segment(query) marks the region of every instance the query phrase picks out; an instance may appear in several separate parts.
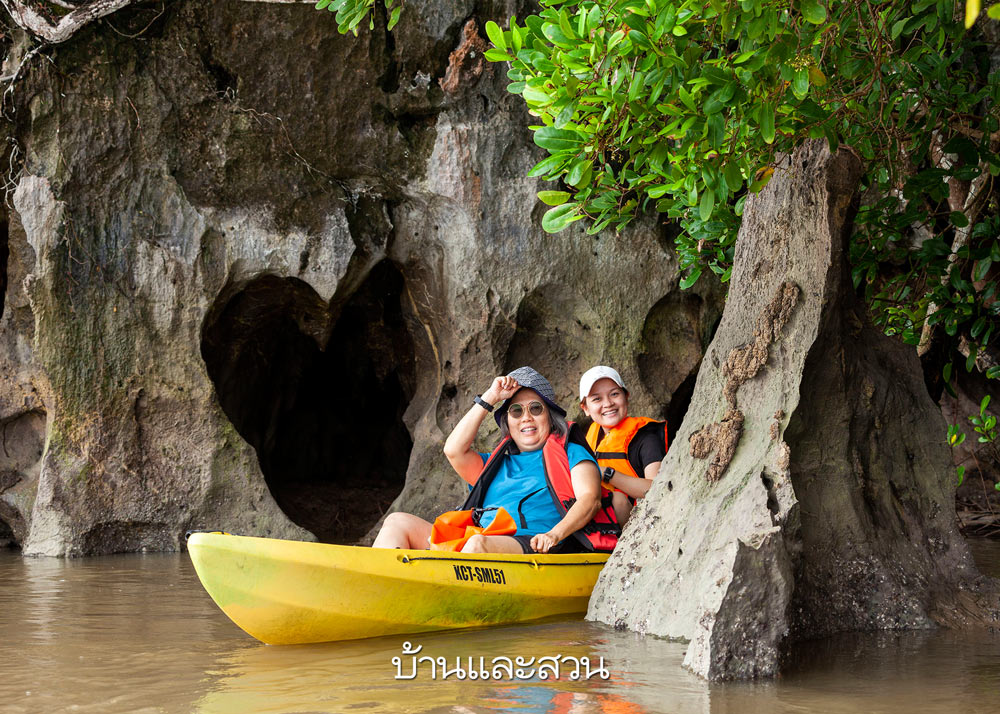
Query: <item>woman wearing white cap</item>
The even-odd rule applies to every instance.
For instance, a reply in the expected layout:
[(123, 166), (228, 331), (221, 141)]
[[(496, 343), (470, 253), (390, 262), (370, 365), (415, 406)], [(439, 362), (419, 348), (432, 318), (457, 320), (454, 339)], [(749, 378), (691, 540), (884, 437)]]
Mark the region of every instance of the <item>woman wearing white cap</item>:
[(587, 433), (587, 442), (596, 455), (602, 471), (602, 482), (607, 489), (614, 491), (613, 503), (618, 523), (623, 525), (630, 514), (634, 500), (645, 496), (658, 472), (668, 446), (666, 423), (648, 418), (628, 416), (628, 392), (620, 375), (615, 369), (604, 365), (591, 368), (581, 377), (580, 386), (581, 409), (594, 421)]
[[(474, 535), (462, 546), (463, 552), (496, 552), (525, 553), (572, 552), (613, 549), (620, 528), (614, 522), (612, 508), (600, 509), (601, 488), (597, 464), (585, 445), (572, 441), (565, 417), (566, 412), (555, 402), (555, 393), (548, 381), (531, 367), (523, 367), (496, 379), (471, 407), (446, 440), (444, 452), (454, 470), (473, 487), (463, 509), (475, 510), (478, 527), (489, 528), (501, 507), (509, 515), (516, 530), (504, 535)], [(432, 533), (433, 524), (409, 513), (390, 513), (373, 545), (386, 548), (426, 548)], [(495, 415), (503, 439), (492, 454), (482, 454), (473, 448), (474, 440), (486, 416), (495, 410), (493, 404), (502, 401)]]

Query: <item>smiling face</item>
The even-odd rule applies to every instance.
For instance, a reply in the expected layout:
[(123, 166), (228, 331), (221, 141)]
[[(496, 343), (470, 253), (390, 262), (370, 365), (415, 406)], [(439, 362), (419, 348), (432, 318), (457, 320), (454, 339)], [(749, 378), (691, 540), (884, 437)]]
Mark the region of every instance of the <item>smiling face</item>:
[(625, 390), (609, 378), (603, 378), (595, 382), (588, 395), (581, 404), (581, 408), (593, 421), (606, 429), (615, 427), (627, 416), (628, 398)]
[[(548, 407), (537, 393), (533, 390), (525, 388), (515, 393), (511, 400), (506, 416), (511, 437), (521, 451), (532, 451), (542, 448), (551, 432), (551, 422)], [(541, 405), (541, 413), (536, 415), (532, 413), (532, 404)], [(515, 418), (513, 412), (520, 411), (513, 406), (518, 404), (523, 411), (520, 417)], [(539, 407), (535, 406), (536, 412)]]

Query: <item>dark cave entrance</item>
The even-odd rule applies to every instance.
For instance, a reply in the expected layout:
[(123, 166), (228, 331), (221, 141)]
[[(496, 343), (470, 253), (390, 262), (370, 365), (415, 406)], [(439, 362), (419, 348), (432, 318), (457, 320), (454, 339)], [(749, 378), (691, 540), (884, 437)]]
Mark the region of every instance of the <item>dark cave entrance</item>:
[(0, 520), (0, 549), (11, 548), (17, 548), (19, 547), (12, 529), (1, 517)]
[(327, 542), (355, 542), (374, 525), (403, 487), (412, 441), (402, 417), (414, 393), (414, 353), (401, 305), (404, 277), (390, 261), (381, 261), (343, 306), (334, 325), (329, 308), (308, 284), (298, 279), (264, 276), (249, 283), (210, 314), (203, 329), (202, 354), (222, 405), (236, 429), (256, 450), (261, 468), (272, 495), (289, 518)]

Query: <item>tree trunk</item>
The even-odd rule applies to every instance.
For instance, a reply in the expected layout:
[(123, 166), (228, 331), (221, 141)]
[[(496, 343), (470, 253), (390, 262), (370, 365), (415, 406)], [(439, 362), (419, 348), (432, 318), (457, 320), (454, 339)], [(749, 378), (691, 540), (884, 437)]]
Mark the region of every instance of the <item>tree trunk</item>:
[(849, 279), (846, 256), (854, 193), (862, 171), (859, 159), (846, 148), (831, 156), (824, 141), (806, 144), (779, 168), (766, 190), (748, 200), (737, 246), (730, 294), (718, 332), (703, 361), (690, 409), (649, 496), (640, 502), (595, 590), (587, 618), (640, 632), (691, 640), (684, 664), (710, 680), (776, 675), (787, 643), (838, 631), (915, 628), (982, 622), (1000, 612), (995, 582), (979, 579), (954, 521), (954, 481), (943, 419), (927, 393), (915, 353), (872, 327)]

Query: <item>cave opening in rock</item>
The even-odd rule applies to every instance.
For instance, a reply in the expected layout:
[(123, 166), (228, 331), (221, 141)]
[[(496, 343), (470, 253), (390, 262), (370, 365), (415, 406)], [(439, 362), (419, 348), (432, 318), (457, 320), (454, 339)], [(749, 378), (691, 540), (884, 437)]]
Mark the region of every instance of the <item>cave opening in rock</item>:
[(0, 549), (13, 548), (20, 547), (16, 540), (12, 528), (0, 517)]
[(223, 408), (237, 430), (256, 450), (262, 471), (274, 499), (290, 519), (328, 542), (353, 542), (366, 534), (402, 489), (413, 441), (401, 418), (414, 392), (414, 348), (402, 311), (403, 276), (390, 261), (381, 261), (341, 309), (334, 325), (330, 309), (308, 284), (298, 279), (263, 276), (249, 283), (208, 316), (203, 333), (202, 354)]
[(641, 379), (661, 406), (659, 413), (648, 416), (667, 420), (670, 444), (681, 426), (691, 401), (702, 357), (713, 336), (721, 315), (711, 302), (696, 294), (672, 292), (656, 303), (646, 316), (642, 332), (642, 350), (637, 359)]
[(501, 362), (505, 374), (522, 366), (531, 366), (549, 379), (556, 393), (558, 402), (567, 408), (577, 404), (576, 394), (580, 375), (598, 362), (601, 351), (602, 331), (600, 317), (578, 290), (564, 284), (544, 284), (523, 297), (516, 313), (516, 328)]

